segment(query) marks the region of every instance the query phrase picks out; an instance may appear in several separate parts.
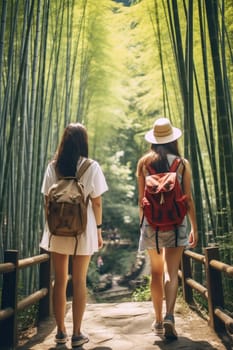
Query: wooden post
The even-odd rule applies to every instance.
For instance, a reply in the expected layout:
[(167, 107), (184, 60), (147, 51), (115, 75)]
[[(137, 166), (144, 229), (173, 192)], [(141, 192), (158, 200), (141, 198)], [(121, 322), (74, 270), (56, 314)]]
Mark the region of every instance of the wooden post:
[[(50, 258), (44, 262), (43, 261), (40, 265), (39, 274), (39, 283), (40, 289), (45, 288), (47, 288), (48, 292), (46, 296), (39, 301), (39, 313), (38, 317), (40, 321), (41, 320), (51, 315), (52, 313), (52, 296), (51, 275), (51, 260)], [(41, 253), (48, 253), (42, 250), (41, 250)]]
[(192, 271), (191, 266), (190, 257), (184, 254), (183, 253), (181, 261), (182, 277), (182, 284), (183, 296), (185, 300), (188, 304), (192, 304), (193, 302), (193, 296), (192, 287), (186, 284), (186, 279), (188, 278), (192, 278)]
[(215, 269), (210, 266), (210, 261), (214, 259), (215, 260), (219, 260), (219, 252), (218, 247), (206, 247), (205, 250), (206, 272), (206, 277), (208, 293), (208, 300), (209, 318), (210, 318), (209, 322), (211, 327), (218, 331), (224, 328), (223, 324), (218, 318), (215, 314), (215, 307), (224, 308), (224, 299), (222, 283), (221, 271)]
[(0, 325), (0, 349), (8, 348), (6, 349), (12, 348), (16, 348), (17, 344), (17, 296), (18, 274), (18, 250), (8, 250), (4, 252), (4, 263), (12, 263), (15, 265), (15, 269), (12, 271), (7, 273), (3, 273), (3, 279), (2, 296), (1, 309), (11, 308), (15, 311), (10, 317), (2, 321)]

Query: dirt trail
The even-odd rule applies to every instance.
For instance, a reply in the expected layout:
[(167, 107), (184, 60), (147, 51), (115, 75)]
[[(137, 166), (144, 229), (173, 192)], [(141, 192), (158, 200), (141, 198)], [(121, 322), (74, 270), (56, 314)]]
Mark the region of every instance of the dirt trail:
[[(134, 302), (119, 303), (89, 304), (88, 303), (83, 323), (83, 331), (88, 334), (90, 338), (90, 342), (83, 347), (84, 350), (165, 350), (175, 349), (179, 350), (216, 350), (233, 349), (233, 345), (226, 336), (220, 339), (208, 325), (206, 320), (203, 319), (194, 312), (185, 307), (178, 302), (175, 315), (177, 332), (179, 336), (178, 340), (169, 342), (162, 337), (155, 336), (151, 330), (151, 325), (153, 318), (153, 310), (151, 302), (134, 303)], [(55, 349), (54, 340), (56, 329), (53, 317), (40, 325), (38, 332), (30, 341), (18, 349), (25, 350), (50, 350)], [(70, 337), (72, 333), (72, 316), (71, 303), (67, 304), (68, 309), (66, 319), (67, 331)], [(71, 349), (70, 341), (64, 346), (59, 346), (60, 350), (67, 349)]]

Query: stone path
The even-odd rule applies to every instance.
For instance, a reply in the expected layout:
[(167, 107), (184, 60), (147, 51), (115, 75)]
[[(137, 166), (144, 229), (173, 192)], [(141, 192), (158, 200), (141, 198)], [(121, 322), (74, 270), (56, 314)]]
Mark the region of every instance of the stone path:
[[(199, 350), (214, 350), (233, 349), (232, 343), (230, 344), (228, 336), (221, 340), (208, 325), (207, 321), (203, 319), (185, 306), (177, 304), (175, 317), (176, 321), (176, 326), (179, 337), (177, 341), (168, 341), (163, 338), (155, 336), (151, 330), (151, 324), (153, 320), (152, 302), (124, 302), (121, 303), (88, 304), (86, 310), (83, 322), (83, 331), (90, 336), (90, 342), (76, 349), (95, 350), (165, 350), (176, 349), (188, 350), (192, 349)], [(57, 348), (54, 345), (54, 338), (56, 331), (54, 320), (51, 318), (39, 326), (38, 333), (30, 340), (18, 349), (25, 350), (52, 350)], [(66, 323), (68, 334), (72, 335), (72, 320), (71, 303), (67, 303), (67, 310)], [(66, 345), (57, 347), (61, 350), (71, 349), (70, 340)]]

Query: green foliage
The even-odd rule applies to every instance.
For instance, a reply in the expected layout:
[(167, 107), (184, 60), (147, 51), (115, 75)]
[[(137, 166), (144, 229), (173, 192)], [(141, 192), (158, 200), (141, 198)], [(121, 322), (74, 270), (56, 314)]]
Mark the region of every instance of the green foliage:
[(125, 273), (126, 269), (133, 265), (136, 256), (136, 252), (132, 247), (124, 248), (119, 247), (121, 246), (109, 245), (106, 251), (101, 252), (101, 255), (104, 263), (103, 268), (103, 273), (110, 273), (119, 275), (123, 275)]
[(93, 290), (97, 287), (99, 280), (99, 271), (98, 273), (97, 268), (96, 259), (92, 259), (90, 262), (88, 271), (87, 280), (87, 284), (89, 288), (89, 289)]
[(111, 203), (104, 205), (104, 213), (103, 217), (104, 229), (107, 232), (112, 229), (117, 228), (122, 238), (131, 238), (133, 242), (137, 236), (139, 232), (139, 225), (138, 208), (130, 206), (122, 202), (118, 204), (109, 202)]
[(151, 294), (150, 287), (151, 277), (146, 275), (144, 276), (143, 277), (143, 284), (134, 291), (132, 297), (132, 301), (139, 302), (146, 301), (150, 301), (151, 299)]
[[(18, 321), (18, 327), (19, 331), (23, 331), (29, 328), (33, 327), (37, 325), (38, 315), (38, 310), (39, 306), (38, 303), (26, 307), (24, 310), (19, 311), (17, 315)], [(19, 301), (23, 299), (28, 295), (27, 293), (28, 291), (26, 290), (27, 282), (25, 286), (23, 282), (28, 280), (22, 277), (20, 273), (19, 278), (18, 299)]]
[(207, 312), (208, 308), (208, 301), (204, 298), (203, 297), (201, 294), (194, 290), (193, 293), (193, 298), (199, 309), (199, 310), (205, 314)]
[(131, 171), (129, 167), (129, 163), (124, 165), (121, 159), (124, 157), (124, 150), (120, 150), (113, 155), (108, 157), (107, 161), (104, 167), (106, 174), (107, 179), (111, 185), (110, 192), (112, 199), (117, 195), (117, 199), (119, 202), (130, 203), (130, 202), (134, 196), (135, 188), (132, 177)]
[(38, 304), (34, 304), (23, 310), (18, 313), (18, 327), (19, 331), (22, 331), (27, 329), (36, 325), (38, 316)]
[(117, 228), (123, 237), (130, 237), (135, 235), (135, 230), (139, 225), (138, 210), (134, 203), (135, 203), (135, 192), (136, 194), (135, 180), (130, 166), (130, 162), (125, 162), (125, 153), (123, 150), (115, 153), (107, 158), (103, 167), (107, 182), (109, 186), (109, 191), (104, 195), (103, 204), (104, 204), (103, 217), (104, 229), (107, 230)]

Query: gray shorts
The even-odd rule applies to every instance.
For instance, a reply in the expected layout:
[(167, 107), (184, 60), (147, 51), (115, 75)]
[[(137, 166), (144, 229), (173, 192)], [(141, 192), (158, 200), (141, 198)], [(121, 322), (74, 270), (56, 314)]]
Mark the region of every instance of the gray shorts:
[[(156, 233), (154, 228), (149, 225), (146, 219), (147, 218), (144, 218), (140, 231), (139, 247), (139, 251), (143, 251), (147, 249), (156, 249)], [(171, 230), (172, 231), (158, 231), (158, 244), (159, 248), (167, 247), (175, 247), (175, 231)], [(182, 223), (178, 228), (177, 246), (182, 246), (187, 247), (189, 243), (188, 241), (187, 218), (185, 217)]]

